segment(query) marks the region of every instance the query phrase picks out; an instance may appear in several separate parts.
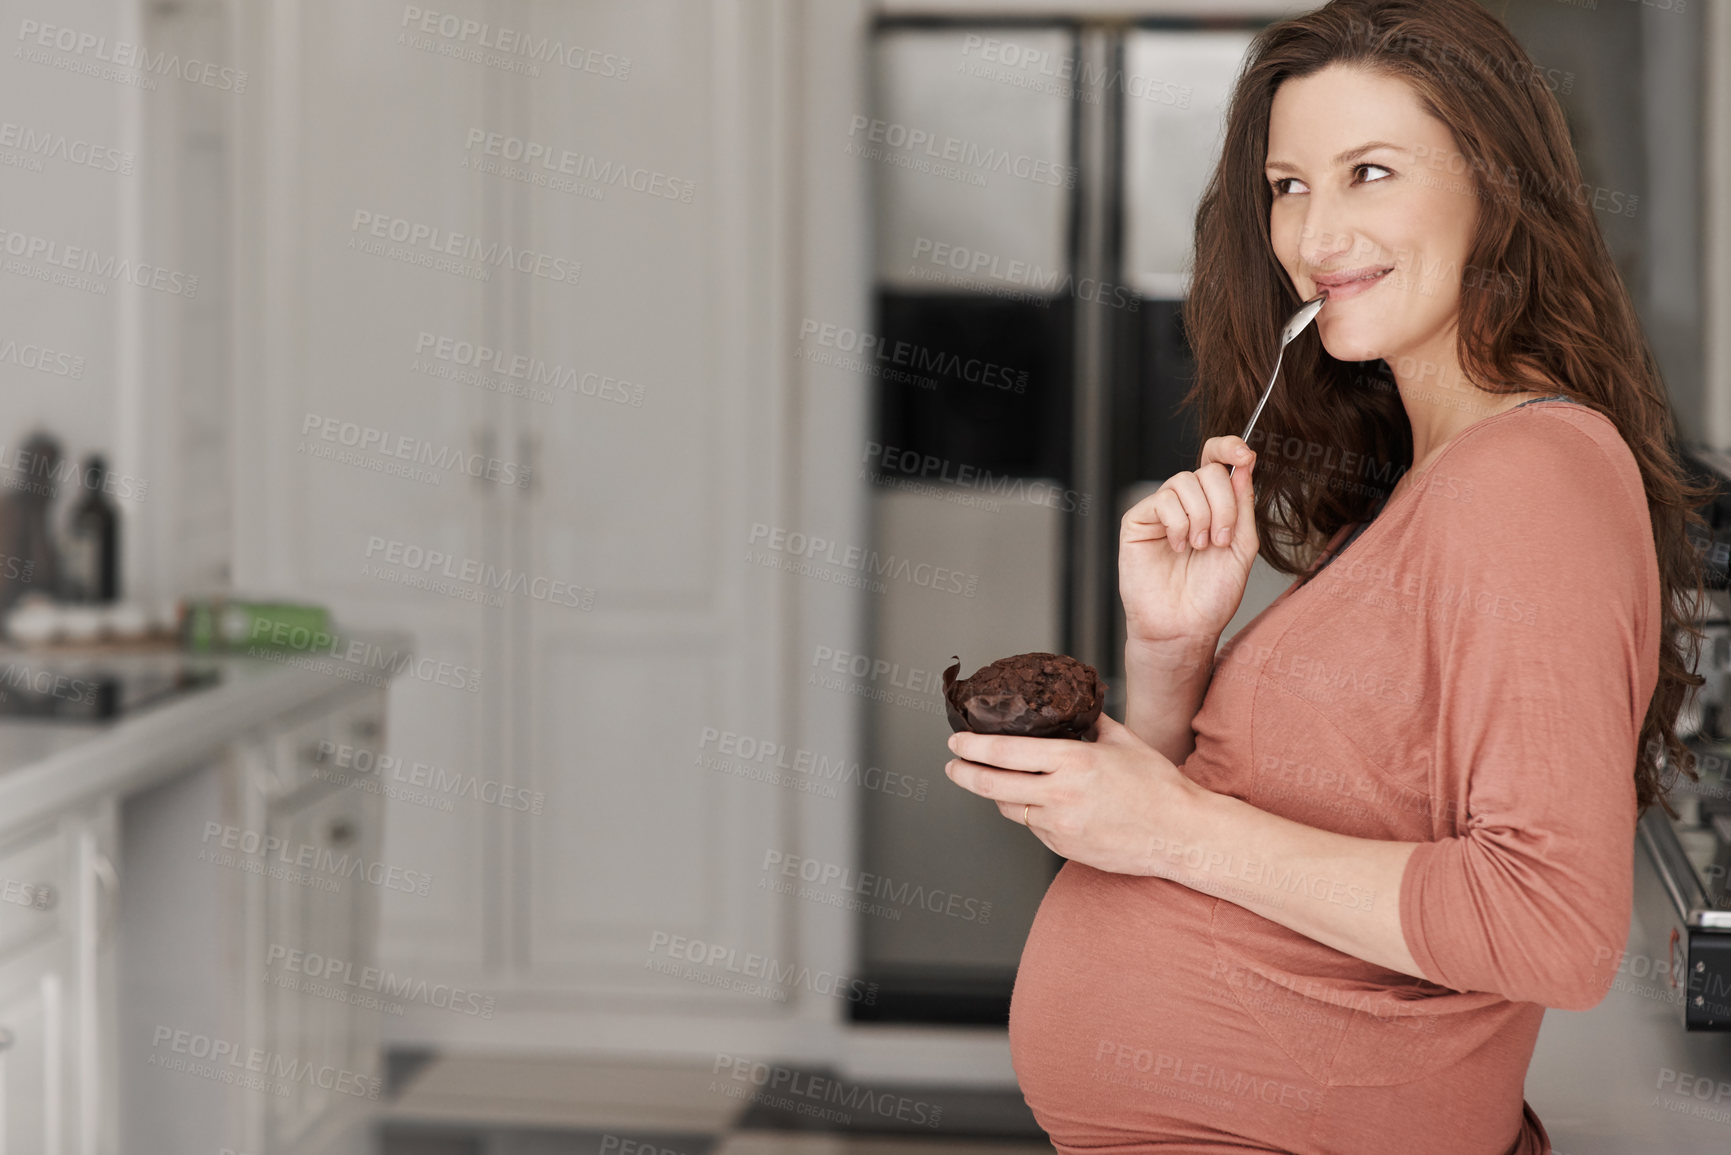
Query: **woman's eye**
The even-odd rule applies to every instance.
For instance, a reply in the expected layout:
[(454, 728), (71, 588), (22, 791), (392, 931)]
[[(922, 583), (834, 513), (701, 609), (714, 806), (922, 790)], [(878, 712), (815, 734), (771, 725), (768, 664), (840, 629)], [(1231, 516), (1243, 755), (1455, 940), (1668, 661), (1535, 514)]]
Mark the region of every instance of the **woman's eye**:
[[(1270, 182), (1271, 189), (1276, 197), (1290, 195), (1296, 191), (1303, 191), (1302, 182), (1294, 178), (1279, 178)], [(1298, 186), (1295, 190), (1294, 186)]]
[[(1360, 176), (1360, 183), (1369, 183), (1383, 179), (1388, 175), (1392, 175), (1392, 171), (1383, 166), (1367, 163), (1355, 166), (1354, 170), (1355, 176)], [(1370, 170), (1384, 175), (1378, 176), (1364, 176)]]

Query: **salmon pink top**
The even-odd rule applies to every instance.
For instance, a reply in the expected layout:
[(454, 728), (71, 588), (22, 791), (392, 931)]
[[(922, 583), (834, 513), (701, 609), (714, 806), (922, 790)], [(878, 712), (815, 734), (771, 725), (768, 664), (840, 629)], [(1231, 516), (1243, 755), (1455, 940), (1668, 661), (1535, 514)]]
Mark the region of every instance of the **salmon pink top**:
[[(1043, 897), (1022, 955), (1008, 1022), (1012, 1059), (1026, 1101), (1060, 1153), (1292, 1152), (1296, 1155), (1535, 1155), (1550, 1149), (1542, 1126), (1523, 1100), (1523, 1081), (1545, 1007), (1589, 1008), (1607, 992), (1630, 925), (1637, 738), (1657, 680), (1661, 589), (1643, 484), (1634, 457), (1607, 416), (1564, 400), (1539, 399), (1476, 422), (1443, 447), (1432, 465), (1343, 546), (1337, 533), (1321, 568), (1295, 582), (1220, 649), (1182, 772), (1201, 785), (1310, 826), (1366, 838), (1418, 843), (1395, 894), (1328, 893), (1346, 905), (1397, 903), (1405, 941), (1423, 980), (1343, 954), (1222, 898), (1161, 878), (1112, 874), (1068, 861)], [(1328, 881), (1281, 874), (1278, 862), (1244, 863), (1262, 883), (1325, 893)], [(1230, 895), (1230, 864), (1216, 893)]]

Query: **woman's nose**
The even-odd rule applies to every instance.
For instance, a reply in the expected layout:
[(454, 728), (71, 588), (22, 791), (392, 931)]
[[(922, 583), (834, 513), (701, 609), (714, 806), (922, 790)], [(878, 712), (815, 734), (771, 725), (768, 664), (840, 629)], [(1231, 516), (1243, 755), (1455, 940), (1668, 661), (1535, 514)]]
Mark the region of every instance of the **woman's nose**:
[(1314, 269), (1319, 268), (1342, 267), (1355, 246), (1353, 233), (1330, 215), (1313, 210), (1306, 218), (1301, 235), (1299, 249), (1304, 265)]

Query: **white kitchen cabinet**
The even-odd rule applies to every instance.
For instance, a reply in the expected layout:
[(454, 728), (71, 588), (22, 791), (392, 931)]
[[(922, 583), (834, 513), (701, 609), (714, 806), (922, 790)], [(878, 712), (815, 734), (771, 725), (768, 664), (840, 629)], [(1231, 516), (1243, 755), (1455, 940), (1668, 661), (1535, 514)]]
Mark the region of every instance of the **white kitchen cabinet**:
[[(593, 591), (577, 606), (524, 597), (509, 605), (506, 733), (513, 776), (547, 798), (542, 816), (513, 815), (504, 830), (507, 854), (496, 892), (514, 917), (504, 981), (544, 995), (637, 995), (640, 1006), (755, 1002), (716, 988), (673, 982), (643, 966), (653, 933), (678, 934), (751, 952), (785, 954), (784, 908), (754, 889), (765, 848), (782, 844), (792, 791), (707, 770), (695, 764), (706, 727), (797, 745), (762, 701), (780, 673), (778, 588), (742, 564), (749, 524), (772, 516), (779, 385), (761, 314), (776, 252), (774, 235), (748, 206), (774, 202), (774, 169), (751, 163), (761, 143), (718, 91), (738, 64), (723, 54), (736, 28), (715, 5), (604, 5), (581, 17), (555, 0), (502, 5), (500, 19), (633, 56), (630, 83), (515, 77), (503, 86), (499, 123), (505, 135), (660, 174), (673, 197), (614, 183), (599, 200), (534, 185), (504, 187), (508, 216), (534, 244), (582, 252), (591, 281), (580, 287), (577, 308), (563, 286), (533, 280), (510, 283), (499, 319), (503, 343), (586, 375), (595, 395), (576, 390), (553, 405), (508, 407), (506, 442), (533, 456), (535, 484), (509, 502), (511, 565)], [(659, 274), (677, 266), (689, 275), (670, 281)]]
[[(715, 4), (477, 0), (469, 16), (580, 48), (578, 68), (544, 60), (532, 71), (467, 59), (461, 45), (405, 27), (408, 11), (321, 0), (236, 6), (231, 43), (259, 85), (232, 116), (236, 420), (236, 586), (286, 590), (331, 606), (339, 618), (410, 631), (422, 653), (480, 669), (481, 691), (468, 695), (403, 677), (392, 689), (390, 758), (441, 785), (385, 801), (385, 860), (435, 874), (431, 895), (383, 894), (382, 963), (497, 998), (496, 1018), (416, 1008), (383, 1024), (396, 1043), (579, 1046), (601, 1049), (708, 1046), (685, 1029), (694, 1011), (732, 1042), (742, 1022), (799, 1035), (798, 1019), (840, 1022), (843, 1004), (798, 990), (767, 999), (646, 969), (654, 936), (683, 936), (824, 971), (849, 969), (854, 917), (839, 907), (790, 902), (757, 886), (768, 849), (851, 858), (857, 799), (847, 786), (825, 797), (700, 764), (720, 733), (852, 761), (858, 701), (800, 684), (813, 643), (857, 649), (858, 592), (746, 562), (752, 526), (767, 523), (866, 545), (863, 500), (850, 486), (796, 487), (809, 455), (860, 454), (869, 379), (843, 371), (800, 378), (798, 299), (835, 324), (862, 324), (864, 247), (818, 269), (822, 292), (798, 291), (803, 228), (795, 197), (811, 196), (831, 218), (864, 219), (846, 146), (854, 96), (807, 113), (789, 61), (843, 57), (864, 26), (864, 5)], [(451, 478), (437, 487), (300, 453), (303, 422), (328, 412), (369, 427), (475, 450), (528, 473), (526, 486)], [(498, 267), (484, 280), (351, 249), (356, 211), (389, 216), (582, 266), (577, 283)], [(435, 565), (443, 585), (383, 580), (361, 568), (394, 542), (522, 580), (495, 596)], [(537, 174), (511, 162), (531, 145), (574, 158), (572, 174)], [(485, 348), (522, 370), (492, 372), (472, 361)], [(806, 178), (836, 182), (828, 193), (800, 187)]]
[[(376, 963), (382, 798), (352, 781), (325, 775), (325, 754), (339, 743), (384, 736), (385, 691), (355, 689), (272, 723), (231, 746), (222, 759), (187, 771), (128, 800), (125, 810), (124, 904), (121, 933), (124, 969), (120, 1001), (122, 1081), (120, 1099), (130, 1151), (235, 1150), (255, 1155), (327, 1155), (369, 1115), (381, 1075), (378, 1011), (357, 1005), (343, 976), (360, 976)], [(218, 1044), (240, 1054), (262, 1056), (256, 1067), (210, 1056)], [(246, 853), (249, 834), (263, 850)]]
[[(535, 73), (483, 66), (403, 39), (404, 13), (326, 1), (237, 12), (238, 40), (256, 54), (260, 101), (235, 113), (240, 195), (233, 230), (255, 282), (242, 292), (237, 433), (257, 468), (239, 475), (240, 522), (285, 530), (240, 544), (237, 584), (296, 591), (350, 619), (409, 630), (427, 655), (476, 664), (484, 676), (478, 695), (400, 678), (392, 693), (393, 756), (476, 787), (434, 790), (432, 804), (388, 800), (384, 857), (437, 875), (432, 895), (384, 894), (384, 961), (542, 1007), (633, 993), (640, 1008), (741, 1001), (711, 987), (670, 982), (643, 967), (655, 931), (726, 941), (746, 952), (787, 954), (783, 906), (754, 888), (762, 855), (789, 824), (795, 792), (695, 766), (705, 728), (756, 734), (797, 745), (798, 733), (762, 689), (783, 677), (784, 586), (741, 562), (750, 524), (777, 515), (784, 380), (774, 287), (779, 250), (771, 92), (758, 86), (749, 44), (776, 29), (766, 13), (656, 2), (586, 6), (513, 0), (484, 4), (488, 18), (631, 61), (627, 80), (545, 63)], [(439, 486), (343, 466), (304, 452), (303, 423), (323, 415), (484, 453), (527, 473), (526, 486), (447, 476)], [(497, 267), (483, 281), (355, 250), (357, 212), (390, 216), (581, 265), (577, 282)], [(392, 543), (470, 560), (528, 583), (489, 599), (459, 579), (442, 592), (387, 582), (362, 570)], [(603, 165), (659, 174), (655, 191), (589, 179), (544, 185), (512, 178), (507, 157), (528, 140)], [(521, 394), (522, 378), (463, 369), (434, 355), (444, 340), (519, 354), (547, 377), (541, 397)], [(517, 791), (542, 800), (533, 810), (487, 800)], [(669, 283), (654, 270), (688, 262), (691, 276)], [(303, 238), (292, 250), (262, 247), (271, 236)]]
[[(265, 912), (267, 971), (273, 948), (280, 948), (274, 969), (280, 979), (292, 976), (304, 989), (268, 984), (264, 1021), (270, 1033), (270, 1050), (295, 1064), (335, 1072), (328, 1085), (319, 1077), (293, 1083), (291, 1095), (268, 1098), (267, 1150), (288, 1152), (334, 1111), (358, 1097), (339, 1087), (379, 1077), (378, 1010), (351, 1005), (350, 1000), (368, 994), (355, 981), (376, 959), (377, 898), (375, 888), (362, 879), (349, 879), (336, 891), (317, 886), (283, 886), (267, 891)], [(357, 857), (368, 863), (379, 861), (379, 815), (374, 796), (350, 786), (329, 786), (316, 779), (310, 786), (270, 807), (266, 829), (288, 847), (310, 846), (338, 861)], [(311, 962), (299, 973), (283, 970), (281, 951), (297, 951)]]
[(72, 973), (70, 936), (57, 937), (0, 965), (0, 1078), (0, 1155), (58, 1155), (73, 1150), (69, 1142), (77, 1116), (70, 1110), (76, 1100), (76, 1084), (69, 1075), (67, 1059), (77, 1053), (68, 1023)]
[[(237, 472), (235, 584), (240, 588), (280, 590), (329, 605), (339, 621), (412, 635), (417, 658), (466, 671), (460, 687), (414, 676), (398, 677), (390, 691), (395, 737), (388, 754), (457, 773), (497, 779), (486, 715), (498, 693), (497, 614), (477, 583), (449, 582), (443, 594), (404, 583), (442, 576), (403, 562), (435, 553), (458, 560), (499, 558), (508, 485), (453, 469), (361, 451), (348, 462), (319, 456), (350, 449), (324, 436), (324, 421), (404, 439), (434, 463), (465, 455), (509, 459), (498, 428), (499, 395), (435, 374), (458, 367), (423, 350), (426, 341), (486, 341), (490, 283), (424, 267), (388, 237), (400, 224), (497, 242), (505, 235), (486, 182), (464, 167), (466, 131), (488, 121), (489, 72), (399, 41), (405, 10), (331, 0), (235, 6), (235, 39), (257, 79), (256, 99), (234, 105), (230, 126), (236, 177), (231, 240), (242, 274), (235, 301), (237, 359), (234, 436), (248, 468)], [(438, 875), (427, 896), (386, 894), (380, 918), (399, 959), (435, 959), (451, 980), (481, 974), (499, 936), (485, 881), (496, 870), (497, 826), (483, 806), (391, 805), (386, 851), (394, 863)], [(371, 758), (387, 753), (379, 741), (343, 737)], [(492, 269), (492, 280), (519, 274)]]
[(113, 1070), (113, 809), (109, 803), (82, 807), (45, 823), (0, 835), (0, 1155), (105, 1155), (114, 1151)]

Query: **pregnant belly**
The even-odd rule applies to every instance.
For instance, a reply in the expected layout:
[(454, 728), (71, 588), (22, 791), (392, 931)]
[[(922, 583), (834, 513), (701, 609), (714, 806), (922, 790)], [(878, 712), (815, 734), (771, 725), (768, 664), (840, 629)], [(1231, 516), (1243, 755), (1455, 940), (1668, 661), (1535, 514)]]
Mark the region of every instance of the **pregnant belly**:
[[(1023, 950), (1010, 1009), (1009, 1042), (1018, 1083), (1037, 1120), (1063, 1155), (1156, 1152), (1437, 1152), (1501, 1155), (1523, 1142), (1521, 1080), (1532, 1043), (1520, 1027), (1483, 1021), (1485, 996), (1458, 996), (1416, 1004), (1426, 1015), (1387, 1015), (1384, 1005), (1399, 994), (1363, 980), (1376, 970), (1237, 908), (1167, 880), (1104, 873), (1073, 862), (1064, 865), (1041, 903)], [(1298, 986), (1272, 959), (1296, 965), (1307, 978)], [(1462, 1098), (1475, 1103), (1469, 1122), (1460, 1118)]]
[(1012, 1061), (1027, 1104), (1059, 1150), (1184, 1150), (1210, 1144), (1209, 1150), (1295, 1150), (1324, 1104), (1324, 1088), (1277, 1048), (1232, 992), (1232, 975), (1216, 960), (1210, 926), (1216, 900), (1165, 880), (1110, 874), (1068, 862), (1054, 880), (1037, 913), (1022, 955), (1012, 1000), (1009, 1027)]

